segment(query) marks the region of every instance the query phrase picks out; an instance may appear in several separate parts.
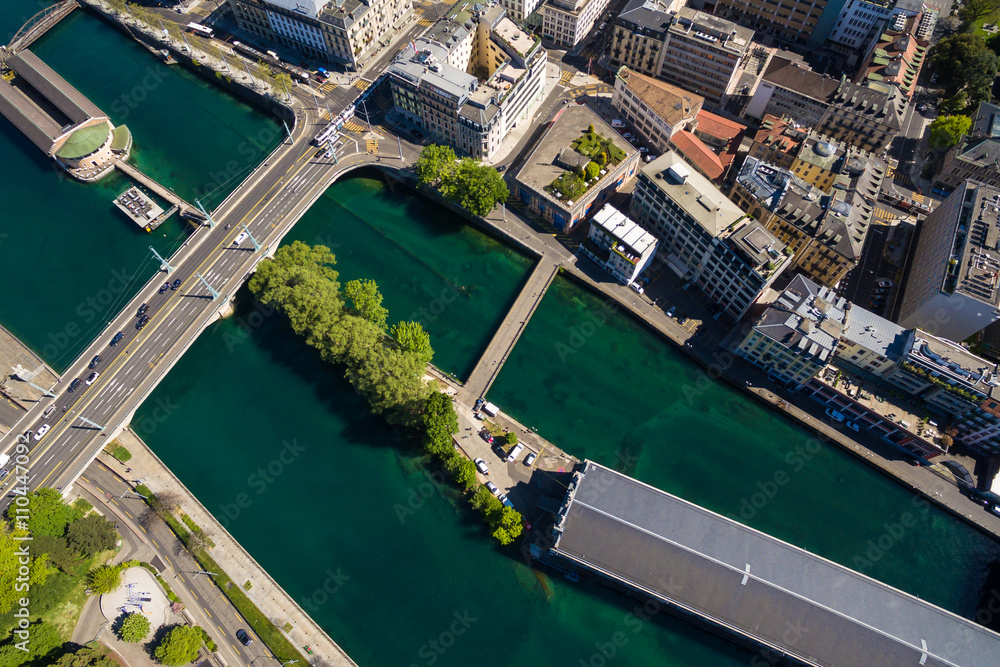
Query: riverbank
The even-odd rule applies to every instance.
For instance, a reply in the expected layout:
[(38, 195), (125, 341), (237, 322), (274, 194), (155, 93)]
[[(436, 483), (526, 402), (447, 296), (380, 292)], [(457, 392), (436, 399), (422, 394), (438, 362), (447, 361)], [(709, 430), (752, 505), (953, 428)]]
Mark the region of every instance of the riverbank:
[(3, 370), (3, 374), (0, 378), (0, 435), (7, 433), (27, 410), (43, 398), (44, 393), (39, 387), (48, 390), (56, 385), (60, 381), (57, 373), (26, 345), (4, 327), (0, 325), (0, 366)]

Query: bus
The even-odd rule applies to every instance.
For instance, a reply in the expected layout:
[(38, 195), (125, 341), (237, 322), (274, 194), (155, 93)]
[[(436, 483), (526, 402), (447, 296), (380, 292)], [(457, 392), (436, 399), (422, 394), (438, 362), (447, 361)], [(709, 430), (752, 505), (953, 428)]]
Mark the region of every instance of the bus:
[(213, 36), (214, 32), (211, 28), (197, 23), (192, 22), (187, 25), (188, 30), (203, 37), (210, 38)]

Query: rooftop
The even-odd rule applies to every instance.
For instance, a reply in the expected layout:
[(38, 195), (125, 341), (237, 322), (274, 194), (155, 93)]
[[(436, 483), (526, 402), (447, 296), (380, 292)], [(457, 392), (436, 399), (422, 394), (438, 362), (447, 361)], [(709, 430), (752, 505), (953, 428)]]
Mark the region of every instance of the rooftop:
[(762, 76), (762, 80), (821, 102), (826, 102), (836, 91), (839, 85), (839, 81), (827, 75), (822, 75), (812, 71), (804, 63), (783, 57), (775, 56)]
[(898, 325), (867, 310), (851, 304), (848, 309), (845, 323), (841, 336), (850, 342), (861, 345), (885, 357), (898, 360), (904, 352), (908, 335), (906, 330)]
[(714, 181), (722, 177), (725, 172), (725, 166), (715, 152), (695, 135), (685, 129), (674, 133), (670, 140), (675, 150), (685, 157), (710, 179)]
[(729, 238), (733, 248), (740, 252), (751, 266), (758, 270), (765, 265), (774, 262), (781, 264), (786, 257), (781, 253), (786, 246), (757, 221), (750, 221), (732, 233)]
[(591, 219), (591, 223), (599, 227), (625, 247), (617, 249), (627, 255), (638, 257), (645, 255), (657, 242), (656, 238), (624, 214), (609, 204), (605, 204)]
[(783, 153), (794, 153), (808, 135), (809, 130), (788, 117), (780, 117), (766, 113), (759, 129), (754, 136), (754, 142), (772, 147)]
[(526, 57), (529, 52), (536, 42), (536, 39), (529, 35), (518, 27), (511, 19), (504, 17), (494, 28), (494, 32), (513, 48), (521, 57)]
[(621, 66), (616, 76), (637, 97), (669, 125), (673, 127), (686, 120), (691, 120), (700, 115), (699, 111), (704, 102), (704, 98), (658, 79), (630, 70), (625, 66)]
[(76, 125), (92, 118), (106, 117), (101, 110), (29, 50), (25, 49), (6, 60), (6, 64), (20, 77), (41, 94)]
[(907, 361), (935, 369), (937, 376), (965, 385), (987, 396), (1000, 385), (997, 381), (997, 365), (974, 354), (957, 343), (944, 339), (935, 337), (921, 330), (916, 330), (912, 340), (912, 345), (907, 351)]
[(814, 358), (823, 363), (830, 361), (836, 349), (844, 328), (848, 302), (826, 286), (820, 286), (801, 275), (796, 275), (774, 303), (767, 309), (755, 325), (754, 329), (786, 347), (799, 349), (800, 353)]
[(956, 153), (959, 158), (965, 161), (974, 163), (979, 166), (984, 167), (992, 166), (1000, 171), (1000, 137), (991, 136), (975, 137), (964, 136), (958, 147)]
[(669, 27), (671, 18), (668, 4), (660, 0), (630, 0), (615, 20), (616, 24), (631, 28), (639, 31), (643, 34), (661, 38)]
[(722, 235), (727, 229), (745, 218), (746, 214), (729, 199), (712, 183), (704, 176), (690, 169), (679, 155), (672, 150), (666, 153), (642, 168), (641, 173), (646, 176), (649, 182), (661, 190), (691, 218), (701, 224), (704, 229), (714, 237)]
[(754, 35), (754, 31), (731, 21), (688, 7), (682, 7), (673, 15), (669, 32), (695, 38), (705, 43), (734, 55), (741, 56), (749, 49)]
[[(957, 209), (957, 217), (954, 221), (953, 244), (950, 256), (957, 261), (946, 266), (944, 291), (954, 291), (995, 307), (1000, 304), (1000, 253), (997, 249), (1000, 242), (1000, 189), (969, 179), (948, 197), (959, 197), (965, 204)], [(943, 214), (951, 208), (943, 205), (939, 207)]]
[(716, 138), (727, 141), (734, 138), (747, 129), (747, 126), (740, 123), (702, 109), (697, 113), (697, 131)]
[[(478, 81), (474, 75), (461, 71), (448, 63), (448, 52), (442, 45), (419, 37), (415, 42), (408, 43), (399, 53), (387, 70), (391, 74), (410, 81), (414, 85), (429, 84), (446, 94), (464, 102), (478, 85)], [(416, 45), (417, 51), (413, 50)]]
[[(937, 666), (993, 664), (1000, 648), (1000, 634), (849, 569), (588, 460), (580, 471), (575, 473), (553, 530), (553, 554), (574, 561), (615, 581), (624, 582), (633, 589), (706, 616), (783, 653), (810, 664), (908, 666), (920, 663)], [(790, 633), (789, 628), (805, 628), (815, 631)]]
[(800, 160), (828, 171), (834, 171), (837, 164), (844, 156), (845, 149), (837, 144), (822, 137), (814, 132), (809, 132), (802, 142), (796, 157)]
[(977, 137), (996, 137), (1000, 136), (1000, 106), (987, 102), (981, 102), (974, 113), (970, 135)]
[(102, 122), (76, 129), (56, 151), (56, 156), (66, 159), (77, 159), (90, 154), (99, 149), (107, 140), (111, 131), (110, 122), (105, 120)]

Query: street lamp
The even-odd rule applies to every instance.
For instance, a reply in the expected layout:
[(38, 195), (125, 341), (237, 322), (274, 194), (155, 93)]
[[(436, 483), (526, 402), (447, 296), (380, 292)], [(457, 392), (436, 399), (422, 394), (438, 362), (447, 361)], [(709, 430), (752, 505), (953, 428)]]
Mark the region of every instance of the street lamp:
[(281, 667), (285, 667), (285, 665), (293, 664), (298, 662), (298, 660), (291, 660), (289, 661), (283, 662), (281, 663)]
[(196, 580), (199, 575), (206, 574), (204, 575), (218, 576), (218, 573), (215, 573), (207, 571), (198, 571), (195, 575), (193, 579), (194, 580)]

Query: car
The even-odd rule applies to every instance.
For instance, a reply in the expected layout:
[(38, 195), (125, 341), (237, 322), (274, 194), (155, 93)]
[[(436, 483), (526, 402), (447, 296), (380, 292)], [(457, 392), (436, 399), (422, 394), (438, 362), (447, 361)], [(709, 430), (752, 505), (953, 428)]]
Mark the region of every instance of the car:
[(136, 330), (141, 330), (150, 320), (149, 316), (144, 316), (138, 320), (135, 326)]
[(496, 496), (500, 495), (499, 488), (491, 481), (487, 481), (485, 485), (488, 490), (494, 495)]
[(170, 289), (170, 282), (166, 282), (159, 288), (158, 292), (159, 294), (163, 294), (164, 293)]
[(110, 340), (110, 346), (116, 346), (122, 339), (124, 335), (122, 331), (120, 331)]
[(509, 463), (515, 461), (524, 448), (524, 445), (521, 443), (517, 443), (512, 449), (508, 455), (506, 459)]
[(926, 109), (926, 104), (919, 104), (917, 107), (917, 111), (920, 112), (924, 112)]
[(474, 462), (479, 472), (485, 475), (489, 475), (489, 469), (487, 464), (484, 459), (480, 458), (475, 458)]
[(640, 153), (648, 153), (648, 148), (647, 148), (644, 146), (639, 146), (638, 149)]
[(500, 173), (501, 173), (505, 172), (507, 168), (506, 165), (500, 165), (496, 167), (496, 170)]
[(629, 287), (639, 294), (643, 294), (643, 290), (642, 286), (635, 282), (629, 283)]
[(241, 628), (235, 632), (237, 638), (244, 646), (248, 646), (252, 644), (253, 640), (252, 638), (246, 630)]
[(149, 305), (146, 303), (144, 303), (138, 308), (136, 316), (138, 317), (142, 317), (149, 309)]
[(479, 434), (486, 442), (492, 444), (493, 442), (493, 437), (489, 430), (483, 427)]
[(537, 457), (537, 455), (535, 452), (531, 452), (525, 457), (524, 462), (525, 465), (531, 467)]
[(668, 317), (673, 317), (675, 314), (677, 309), (676, 306), (672, 306), (666, 313), (667, 318)]
[(94, 383), (99, 376), (99, 373), (95, 371), (89, 376), (86, 382), (86, 385), (90, 386)]
[(177, 279), (171, 283), (170, 288), (172, 290), (177, 290), (180, 286), (182, 284), (182, 280), (181, 279)]
[(706, 333), (706, 329), (704, 325), (699, 325), (695, 332), (695, 339), (702, 339)]
[(474, 409), (475, 411), (479, 411), (482, 407), (485, 402), (483, 398), (477, 398), (474, 405)]
[(29, 429), (23, 434), (23, 438), (26, 440), (30, 439), (34, 434), (33, 430)]
[(885, 288), (890, 287), (894, 284), (891, 280), (885, 279), (881, 279), (876, 282), (877, 287), (883, 287)]
[(683, 325), (687, 322), (689, 318), (686, 314), (683, 314), (678, 317), (678, 324)]
[(102, 357), (99, 355), (95, 355), (91, 361), (88, 365), (89, 369), (93, 369), (102, 361)]
[(70, 393), (74, 392), (83, 382), (79, 378), (75, 378), (70, 384), (67, 390)]
[(249, 234), (245, 229), (236, 236), (233, 242), (233, 245), (238, 246), (244, 241), (248, 238)]
[(50, 429), (52, 425), (46, 424), (38, 429), (34, 436), (34, 438), (36, 441), (41, 439)]
[(847, 421), (846, 424), (847, 427), (855, 432), (860, 432), (860, 428), (858, 424), (856, 422), (852, 421)]
[(498, 498), (503, 506), (510, 508), (513, 508), (513, 504), (511, 502), (508, 498), (506, 494), (501, 494)]
[(845, 415), (838, 411), (831, 408), (825, 408), (825, 414), (830, 418), (839, 423), (845, 421)]
[(485, 421), (486, 417), (483, 413), (479, 412), (475, 412), (474, 414), (476, 419), (480, 421)]
[(4, 479), (9, 475), (9, 471), (5, 469), (1, 470), (0, 471), (0, 482)]

